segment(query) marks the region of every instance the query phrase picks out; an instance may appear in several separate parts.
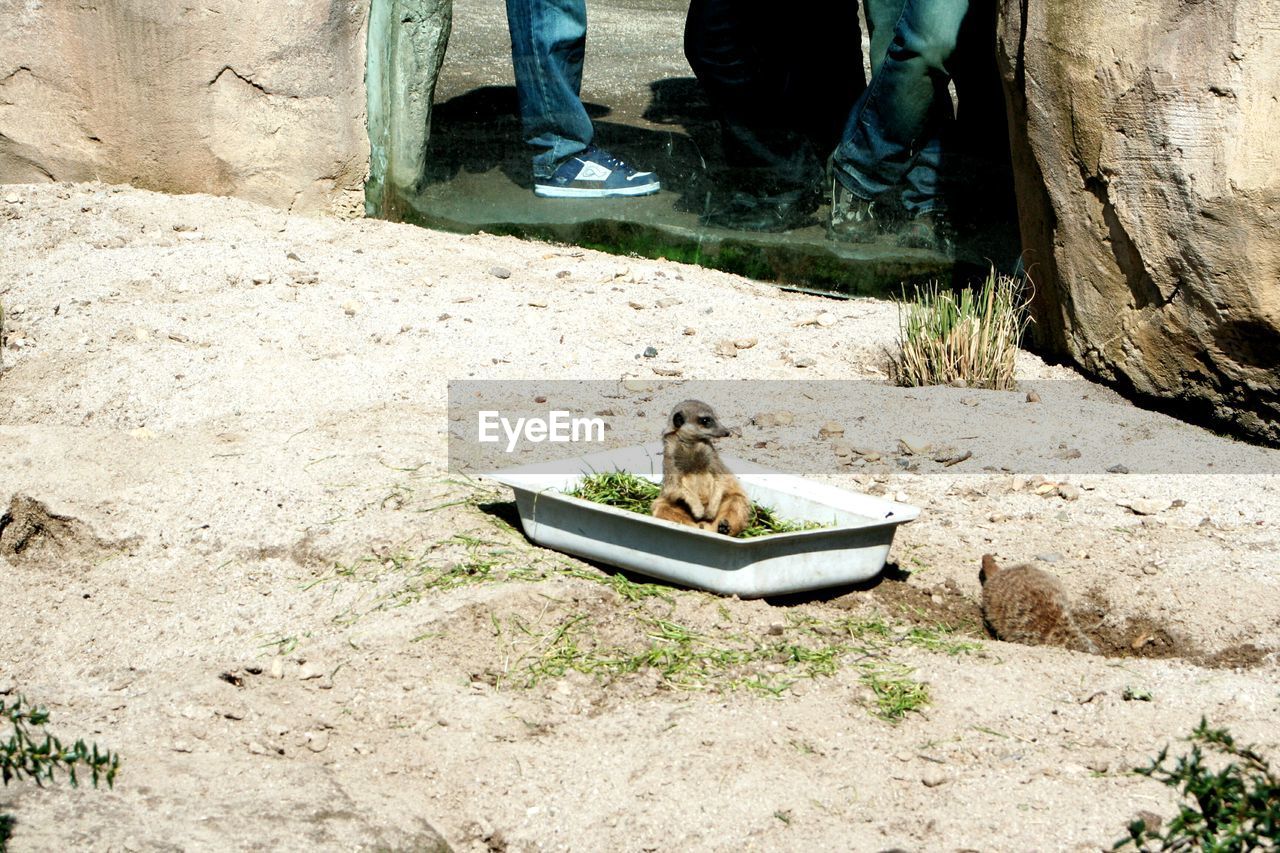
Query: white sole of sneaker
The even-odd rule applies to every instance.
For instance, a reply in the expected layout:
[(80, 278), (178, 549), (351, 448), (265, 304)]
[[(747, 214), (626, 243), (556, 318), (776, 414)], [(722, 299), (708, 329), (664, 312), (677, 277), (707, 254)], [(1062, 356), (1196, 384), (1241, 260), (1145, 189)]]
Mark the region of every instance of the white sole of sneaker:
[(580, 188), (534, 185), (534, 194), (539, 197), (556, 198), (596, 198), (633, 197), (650, 195), (658, 192), (661, 187), (659, 182), (636, 186), (611, 189)]

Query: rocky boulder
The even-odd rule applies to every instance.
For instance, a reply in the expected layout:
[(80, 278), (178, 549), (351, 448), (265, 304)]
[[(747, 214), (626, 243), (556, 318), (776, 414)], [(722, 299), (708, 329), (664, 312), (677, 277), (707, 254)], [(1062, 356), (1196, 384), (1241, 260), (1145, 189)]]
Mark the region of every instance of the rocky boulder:
[(233, 195), (290, 209), (360, 211), (370, 149), (365, 123), (365, 30), (370, 0), (310, 0), (288, 3), (211, 0), (194, 5), (148, 0), (85, 3), (0, 0), (0, 183), (54, 180), (121, 182), (155, 190)]
[(1141, 398), (1269, 443), (1280, 445), (1280, 7), (1269, 0), (1140, 0), (1126, 5), (1094, 0), (1063, 4), (1002, 0), (998, 49), (1007, 94), (1025, 262), (1035, 287), (1033, 306), (1038, 343)]

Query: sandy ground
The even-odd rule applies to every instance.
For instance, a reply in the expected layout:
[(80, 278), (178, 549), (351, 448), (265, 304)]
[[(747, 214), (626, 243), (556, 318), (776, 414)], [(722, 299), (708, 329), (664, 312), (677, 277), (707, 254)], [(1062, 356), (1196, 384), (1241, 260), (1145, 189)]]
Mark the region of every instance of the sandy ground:
[[(843, 486), (908, 499), (924, 512), (898, 532), (885, 582), (784, 601), (741, 601), (667, 587), (656, 589), (532, 545), (513, 526), (509, 493), (447, 470), (447, 379), (638, 379), (619, 412), (662, 416), (655, 367), (691, 379), (880, 379), (897, 314), (888, 302), (824, 300), (694, 268), (485, 236), (459, 237), (385, 223), (309, 219), (222, 198), (165, 196), (104, 186), (36, 186), (0, 191), (0, 297), (8, 313), (0, 415), (0, 691), (47, 705), (55, 732), (119, 750), (124, 764), (114, 791), (12, 784), (0, 791), (14, 849), (428, 849), (440, 835), (454, 850), (1085, 850), (1109, 845), (1139, 809), (1172, 815), (1174, 793), (1129, 772), (1206, 717), (1276, 756), (1280, 633), (1277, 452), (1253, 449), (1134, 408), (1029, 354), (1019, 358), (1021, 381), (1041, 394), (879, 388), (887, 402), (863, 420), (840, 414), (846, 446), (815, 434), (831, 413), (796, 410), (792, 427), (751, 425), (753, 400), (736, 400), (720, 414), (744, 429), (728, 450)], [(1009, 562), (1034, 559), (1060, 577), (1110, 658), (979, 639), (977, 565), (986, 550)], [(1058, 413), (1063, 459), (1099, 459), (1069, 475), (998, 460), (1036, 405)], [(665, 624), (696, 636), (693, 669), (577, 672), (609, 651), (654, 649)], [(869, 665), (925, 683), (932, 701), (895, 724), (878, 718)], [(923, 441), (970, 450), (973, 457), (952, 467), (893, 448), (901, 417)], [(845, 641), (824, 670), (783, 653), (834, 641)], [(956, 628), (938, 643), (914, 642), (908, 628)], [(775, 649), (716, 668), (722, 649)], [(733, 358), (715, 354), (720, 340), (758, 338)], [(859, 633), (879, 619), (890, 627), (874, 644)], [(1140, 456), (1171, 455), (1142, 474)]]

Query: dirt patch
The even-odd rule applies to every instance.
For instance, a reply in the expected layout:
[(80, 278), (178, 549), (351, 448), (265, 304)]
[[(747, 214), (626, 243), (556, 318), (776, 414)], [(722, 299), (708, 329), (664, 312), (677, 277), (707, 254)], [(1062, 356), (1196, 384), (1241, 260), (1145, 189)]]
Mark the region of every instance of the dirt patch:
[(1267, 658), (1275, 653), (1274, 649), (1258, 646), (1250, 643), (1230, 645), (1213, 653), (1200, 656), (1197, 660), (1201, 665), (1214, 668), (1229, 669), (1247, 669), (1259, 666), (1266, 662)]
[(1115, 609), (1102, 593), (1095, 589), (1087, 595), (1084, 605), (1073, 609), (1073, 619), (1084, 634), (1091, 639), (1104, 657), (1160, 659), (1192, 657), (1194, 651), (1185, 640), (1156, 621), (1145, 616), (1128, 615), (1121, 620), (1110, 618)]
[(50, 565), (72, 563), (89, 563), (111, 548), (111, 544), (96, 537), (86, 524), (72, 517), (51, 513), (45, 504), (26, 495), (18, 494), (11, 499), (8, 509), (0, 517), (0, 554), (17, 565)]
[[(1118, 620), (1108, 617), (1116, 607), (1096, 588), (1088, 594), (1084, 604), (1073, 611), (1073, 619), (1087, 637), (1094, 642), (1102, 656), (1109, 658), (1181, 659), (1206, 667), (1224, 669), (1247, 669), (1263, 665), (1276, 650), (1249, 643), (1232, 645), (1209, 652), (1152, 618), (1142, 615), (1128, 615)], [(846, 594), (831, 601), (835, 606), (845, 609), (857, 609), (872, 603), (894, 618), (910, 624), (944, 628), (955, 633), (995, 639), (983, 621), (980, 603), (966, 596), (952, 578), (927, 587), (913, 586), (906, 581), (907, 575), (890, 566), (879, 583), (865, 591)]]
[(1091, 639), (1105, 658), (1181, 659), (1211, 668), (1252, 668), (1264, 663), (1273, 650), (1250, 644), (1236, 644), (1212, 652), (1203, 650), (1196, 644), (1146, 615), (1127, 615), (1121, 621), (1107, 618), (1116, 609), (1100, 590), (1094, 588), (1086, 597), (1085, 604), (1073, 611), (1073, 619), (1083, 633)]
[(855, 609), (869, 603), (877, 606), (894, 618), (910, 624), (944, 628), (949, 631), (975, 636), (985, 636), (981, 611), (977, 603), (963, 594), (956, 582), (951, 577), (940, 583), (925, 587), (912, 586), (906, 580), (907, 574), (893, 567), (887, 567), (880, 583), (863, 593), (846, 595), (834, 600), (836, 607)]

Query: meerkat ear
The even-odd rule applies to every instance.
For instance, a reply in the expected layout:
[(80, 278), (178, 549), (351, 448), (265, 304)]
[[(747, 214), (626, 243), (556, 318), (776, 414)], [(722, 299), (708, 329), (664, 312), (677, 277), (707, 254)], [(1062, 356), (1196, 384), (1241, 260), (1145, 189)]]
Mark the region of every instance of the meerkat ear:
[(677, 429), (683, 426), (685, 422), (685, 418), (682, 412), (677, 412), (673, 414), (672, 421), (673, 426)]

